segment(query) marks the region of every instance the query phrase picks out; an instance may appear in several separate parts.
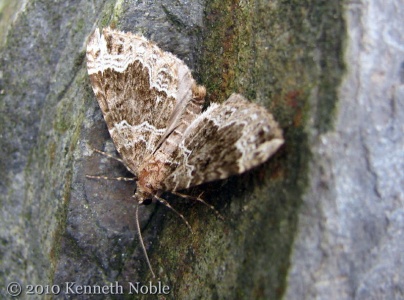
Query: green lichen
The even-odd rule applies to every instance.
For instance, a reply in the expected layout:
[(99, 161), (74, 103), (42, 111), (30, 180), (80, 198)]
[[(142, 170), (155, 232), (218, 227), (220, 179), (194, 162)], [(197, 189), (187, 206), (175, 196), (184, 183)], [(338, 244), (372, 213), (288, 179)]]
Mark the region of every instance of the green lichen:
[(3, 44), (6, 38), (10, 24), (12, 24), (16, 13), (20, 11), (22, 6), (25, 5), (24, 1), (2, 0), (4, 1), (0, 1), (0, 49)]
[(99, 27), (104, 28), (109, 26), (114, 27), (116, 27), (119, 23), (120, 18), (121, 20), (121, 15), (124, 13), (123, 8), (124, 1), (123, 0), (120, 0), (116, 1), (110, 1), (105, 4), (98, 22), (99, 26)]
[[(63, 165), (69, 169), (63, 177), (64, 182), (63, 186), (62, 201), (58, 203), (58, 208), (56, 214), (57, 225), (53, 230), (53, 235), (51, 249), (49, 254), (52, 265), (51, 276), (54, 276), (54, 271), (57, 265), (62, 244), (61, 242), (66, 230), (66, 221), (71, 194), (71, 190), (73, 167), (74, 152), (80, 137), (81, 129), (81, 125), (84, 119), (84, 107), (82, 106), (78, 111), (73, 107), (74, 105), (70, 93), (61, 101), (59, 106), (57, 109), (57, 115), (55, 119), (55, 130), (63, 132), (69, 130), (69, 143), (65, 146), (66, 155), (62, 155), (64, 161)], [(70, 115), (72, 120), (64, 121), (59, 121), (59, 118), (63, 119), (63, 115)], [(77, 113), (69, 114), (67, 113), (66, 109), (69, 111), (74, 111)], [(81, 81), (80, 76), (77, 76), (77, 84)], [(55, 136), (56, 140), (61, 136)], [(55, 172), (54, 168), (51, 172)], [(53, 278), (50, 279), (53, 283)]]
[(122, 14), (124, 12), (123, 9), (124, 1), (122, 0), (117, 0), (115, 3), (114, 10), (113, 8), (113, 13), (111, 21), (112, 24), (118, 24)]
[(82, 18), (81, 17), (78, 21), (78, 22), (75, 23), (75, 32), (80, 32), (84, 29), (85, 25), (85, 20)]
[[(61, 250), (62, 244), (61, 242), (66, 230), (66, 223), (68, 204), (70, 199), (71, 191), (71, 187), (72, 173), (68, 172), (65, 177), (64, 188), (63, 194), (62, 201), (56, 214), (57, 224), (53, 232), (52, 245), (49, 255), (50, 260), (52, 264), (52, 270), (51, 274), (54, 275), (54, 269), (56, 268), (59, 256)], [(53, 281), (53, 278), (50, 279)]]

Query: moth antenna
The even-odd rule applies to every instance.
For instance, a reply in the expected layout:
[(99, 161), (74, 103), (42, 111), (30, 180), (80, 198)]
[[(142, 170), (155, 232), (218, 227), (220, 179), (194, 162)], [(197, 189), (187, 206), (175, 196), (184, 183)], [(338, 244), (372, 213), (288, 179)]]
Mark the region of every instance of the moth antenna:
[(156, 195), (154, 197), (162, 204), (169, 208), (170, 209), (178, 215), (184, 222), (187, 226), (193, 235), (193, 233), (192, 229), (188, 222), (183, 215), (173, 208), (165, 199), (161, 198)]
[(148, 256), (146, 248), (144, 244), (143, 239), (140, 228), (138, 215), (139, 205), (138, 203), (136, 206), (135, 220), (136, 218), (136, 226), (138, 234), (143, 251), (149, 268), (152, 274), (153, 278), (156, 278), (155, 273), (154, 273)]

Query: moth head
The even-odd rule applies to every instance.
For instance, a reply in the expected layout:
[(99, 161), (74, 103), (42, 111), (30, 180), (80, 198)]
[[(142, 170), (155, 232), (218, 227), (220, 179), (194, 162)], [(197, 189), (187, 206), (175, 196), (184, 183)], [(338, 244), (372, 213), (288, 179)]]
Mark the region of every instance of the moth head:
[(152, 203), (153, 201), (153, 195), (145, 191), (139, 190), (137, 190), (133, 196), (139, 205), (148, 205)]

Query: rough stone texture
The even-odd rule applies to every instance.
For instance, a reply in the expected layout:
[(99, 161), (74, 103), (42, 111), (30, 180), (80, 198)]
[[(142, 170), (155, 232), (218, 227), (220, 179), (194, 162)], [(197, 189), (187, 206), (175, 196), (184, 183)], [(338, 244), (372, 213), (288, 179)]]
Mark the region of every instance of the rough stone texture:
[(167, 195), (167, 199), (188, 219), (194, 231), (193, 237), (179, 218), (163, 207), (151, 205), (143, 209), (141, 224), (153, 267), (163, 283), (172, 286), (168, 299), (313, 299), (404, 299), (403, 238), (404, 114), (403, 11), (399, 0), (384, 2), (378, 0), (350, 2), (334, 1), (225, 1), (221, 0), (197, 1), (45, 1), (1, 2), (0, 123), (0, 198), (2, 207), (0, 222), (1, 295), (6, 295), (5, 284), (15, 280), (23, 284), (62, 284), (70, 280), (82, 284), (108, 284), (112, 282), (146, 282), (151, 279), (138, 242), (134, 225), (134, 208), (131, 197), (134, 187), (131, 183), (94, 181), (85, 178), (85, 174), (114, 176), (129, 175), (118, 163), (98, 155), (90, 155), (92, 147), (113, 153), (114, 149), (86, 75), (84, 56), (86, 38), (96, 26), (114, 25), (120, 29), (141, 33), (186, 61), (201, 84), (207, 85), (209, 100), (222, 101), (235, 90), (270, 108), (285, 131), (286, 144), (275, 158), (249, 173), (200, 188), (226, 219), (222, 223), (207, 207)]
[[(1, 293), (5, 294), (4, 285), (16, 280), (24, 284), (48, 284), (52, 282), (60, 245), (60, 238), (65, 231), (66, 213), (72, 189), (72, 177), (77, 175), (72, 164), (78, 160), (75, 151), (86, 110), (84, 94), (89, 90), (83, 83), (86, 79), (83, 62), (84, 54), (84, 42), (96, 19), (96, 15), (103, 7), (101, 1), (96, 7), (88, 1), (26, 1), (17, 7), (10, 1), (2, 10), (2, 28), (6, 28), (5, 22), (12, 20), (4, 31), (6, 36), (1, 46), (0, 96), (1, 152), (0, 162), (1, 226), (0, 236), (1, 280), (2, 284)], [(12, 12), (12, 6), (21, 10)]]
[(286, 298), (291, 299), (301, 294), (307, 299), (404, 299), (404, 209), (404, 73), (404, 33), (400, 28), (404, 28), (404, 12), (401, 1), (361, 1), (349, 3), (344, 7), (348, 33), (345, 52), (347, 71), (339, 90), (338, 107), (334, 129), (319, 135), (312, 135), (312, 146), (313, 158), (310, 164), (310, 187), (304, 196), (289, 274)]

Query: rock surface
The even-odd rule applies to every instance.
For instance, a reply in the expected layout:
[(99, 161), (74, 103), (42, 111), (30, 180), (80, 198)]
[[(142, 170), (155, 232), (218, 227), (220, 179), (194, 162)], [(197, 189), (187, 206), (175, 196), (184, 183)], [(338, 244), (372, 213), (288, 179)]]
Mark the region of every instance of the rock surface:
[(289, 273), (286, 300), (302, 294), (308, 299), (404, 299), (404, 230), (404, 178), (404, 61), (404, 33), (400, 30), (404, 25), (404, 10), (398, 9), (400, 0), (387, 4), (381, 1), (350, 2), (345, 8), (348, 35), (345, 50), (346, 74), (339, 89), (338, 108), (333, 129), (312, 139), (313, 160), (310, 164), (310, 184), (301, 209), (297, 234)]
[[(153, 205), (142, 208), (141, 226), (152, 264), (162, 283), (171, 287), (169, 299), (219, 298), (226, 299), (404, 299), (404, 230), (404, 154), (404, 35), (404, 13), (398, 0), (383, 3), (379, 0), (351, 2), (293, 1), (289, 3), (261, 0), (253, 1), (158, 1), (46, 1), (32, 0), (23, 2), (5, 1), (1, 4), (0, 127), (0, 190), (2, 209), (0, 221), (1, 295), (7, 295), (6, 284), (16, 281), (25, 286), (29, 284), (58, 285), (63, 288), (56, 298), (69, 297), (64, 288), (67, 281), (81, 285), (108, 285), (117, 281), (125, 288), (125, 295), (108, 295), (114, 299), (127, 298), (128, 282), (159, 283), (151, 278), (136, 235), (132, 194), (135, 187), (132, 183), (86, 180), (85, 175), (131, 176), (119, 163), (93, 153), (91, 146), (114, 154), (114, 148), (89, 83), (85, 66), (85, 40), (95, 27), (113, 25), (120, 29), (140, 33), (181, 58), (194, 70), (195, 78), (207, 87), (209, 101), (222, 101), (235, 90), (264, 105), (274, 113), (285, 132), (286, 144), (273, 159), (247, 174), (203, 186), (192, 192), (205, 191), (205, 199), (216, 207), (226, 220), (222, 222), (206, 207), (168, 195), (167, 199), (189, 220), (194, 232), (192, 236), (178, 217), (163, 207)], [(73, 298), (89, 299), (88, 295), (69, 295)]]

